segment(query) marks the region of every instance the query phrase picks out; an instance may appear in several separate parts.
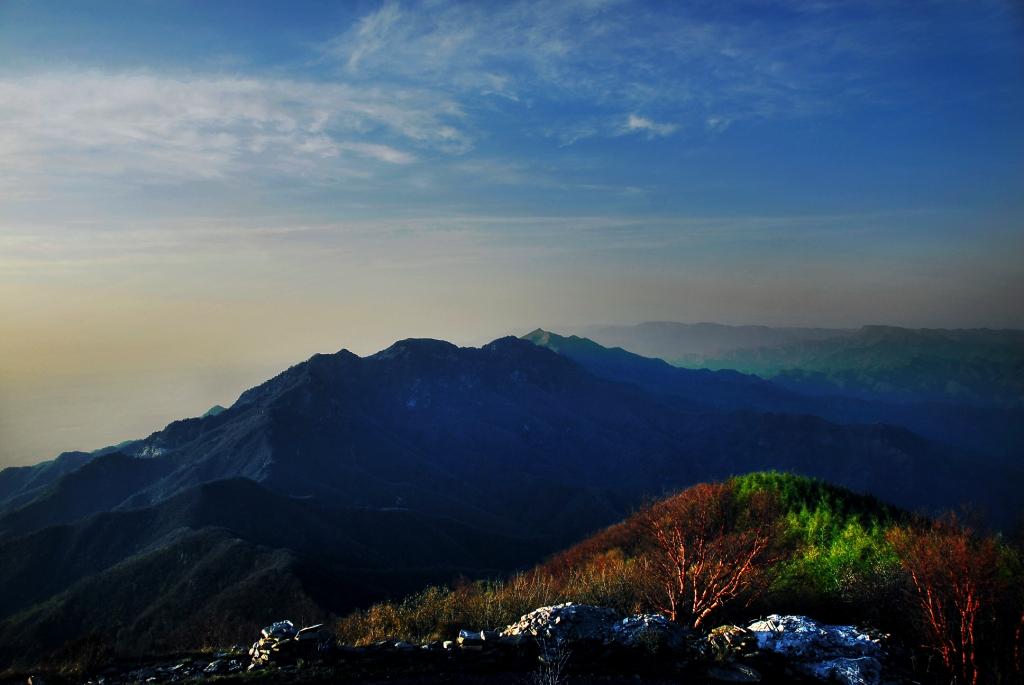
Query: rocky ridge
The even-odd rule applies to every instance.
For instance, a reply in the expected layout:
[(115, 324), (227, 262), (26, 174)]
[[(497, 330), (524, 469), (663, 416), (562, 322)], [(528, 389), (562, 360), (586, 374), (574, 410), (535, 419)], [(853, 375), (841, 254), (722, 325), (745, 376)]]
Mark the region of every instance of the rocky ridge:
[(605, 682), (627, 682), (638, 677), (651, 682), (669, 682), (681, 678), (694, 683), (748, 682), (808, 684), (828, 682), (846, 685), (884, 685), (898, 680), (884, 678), (884, 636), (873, 635), (850, 626), (824, 624), (802, 616), (772, 615), (744, 626), (725, 625), (704, 634), (689, 630), (657, 614), (623, 615), (610, 608), (571, 603), (536, 608), (512, 624), (494, 630), (460, 631), (457, 639), (416, 644), (394, 639), (358, 647), (337, 644), (332, 634), (319, 624), (301, 628), (286, 619), (265, 627), (248, 651), (248, 664), (241, 647), (206, 658), (184, 659), (125, 670), (110, 670), (84, 681), (85, 685), (127, 685), (131, 683), (199, 683), (214, 676), (231, 679), (256, 670), (262, 682), (348, 682), (399, 677), (404, 682), (437, 682), (436, 677), (495, 677), (497, 682), (515, 682), (522, 674), (552, 669), (553, 663), (573, 677), (599, 677)]

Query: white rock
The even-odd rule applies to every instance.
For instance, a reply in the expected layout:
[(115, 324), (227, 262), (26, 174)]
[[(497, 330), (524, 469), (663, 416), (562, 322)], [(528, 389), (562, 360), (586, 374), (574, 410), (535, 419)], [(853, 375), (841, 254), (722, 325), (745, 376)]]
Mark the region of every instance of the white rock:
[(822, 624), (803, 616), (789, 616), (771, 615), (767, 619), (749, 624), (748, 629), (756, 635), (760, 649), (777, 653), (792, 659), (794, 668), (819, 679), (837, 681), (846, 685), (877, 685), (880, 681), (882, 668), (879, 659), (884, 654), (878, 640), (852, 626)]

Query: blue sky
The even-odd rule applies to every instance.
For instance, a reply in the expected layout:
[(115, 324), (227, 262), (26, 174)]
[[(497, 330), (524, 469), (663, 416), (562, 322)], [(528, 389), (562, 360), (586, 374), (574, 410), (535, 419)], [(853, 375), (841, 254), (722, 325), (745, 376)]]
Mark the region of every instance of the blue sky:
[[(997, 1), (618, 2), (613, 0), (546, 2), (60, 2), (1, 0), (0, 22), (0, 432), (26, 434), (40, 404), (81, 404), (74, 392), (57, 401), (51, 388), (112, 386), (91, 401), (99, 414), (122, 413), (128, 386), (133, 407), (175, 378), (192, 378), (196, 389), (135, 419), (138, 426), (217, 397), (219, 402), (271, 370), (312, 353), (344, 346), (364, 354), (406, 335), (433, 336), (468, 343), (544, 325), (665, 319), (778, 324), (1024, 327), (1024, 249), (1024, 15), (1018, 3)], [(98, 419), (91, 416), (67, 428), (68, 443)], [(230, 378), (212, 388), (198, 377)]]
[[(664, 229), (665, 221), (734, 218), (736, 238), (752, 252), (813, 235), (824, 252), (876, 239), (879, 232), (899, 246), (934, 250), (936, 241), (975, 241), (978, 232), (1013, 232), (1021, 216), (1024, 20), (1012, 2), (493, 3), (89, 2), (76, 4), (8, 1), (0, 5), (5, 170), (0, 175), (10, 221), (41, 229), (89, 219), (99, 224), (72, 239), (150, 218), (223, 219), (239, 229), (273, 216), (276, 224), (364, 219), (594, 217), (628, 222), (613, 242), (669, 246), (690, 231)], [(818, 217), (816, 227), (749, 228), (750, 220)], [(517, 238), (484, 221), (474, 230), (499, 244)], [(848, 216), (863, 215), (860, 237), (848, 236)], [(730, 241), (721, 224), (713, 232)]]

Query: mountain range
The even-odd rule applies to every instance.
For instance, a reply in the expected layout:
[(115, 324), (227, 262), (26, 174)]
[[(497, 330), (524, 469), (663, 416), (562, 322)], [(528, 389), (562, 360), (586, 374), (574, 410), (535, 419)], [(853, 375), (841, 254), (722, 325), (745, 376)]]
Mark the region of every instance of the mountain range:
[(597, 342), (609, 346), (618, 346), (638, 354), (663, 359), (675, 365), (692, 368), (730, 369), (758, 375), (801, 393), (819, 395), (836, 395), (891, 402), (929, 402), (991, 408), (1024, 408), (1024, 331), (983, 329), (917, 329), (872, 325), (857, 329), (779, 328), (698, 323), (651, 322), (630, 326), (585, 327), (583, 332)]
[(812, 327), (775, 327), (760, 325), (729, 325), (710, 322), (688, 323), (664, 321), (653, 321), (630, 325), (592, 325), (576, 327), (559, 327), (567, 332), (589, 338), (606, 346), (623, 348), (644, 356), (660, 358), (672, 361), (690, 357), (699, 358), (716, 356), (736, 350), (772, 347), (793, 343), (830, 339), (853, 334), (856, 329)]
[(887, 407), (841, 397), (834, 405), (761, 378), (736, 372), (684, 369), (585, 340), (536, 331), (524, 339), (502, 338), (480, 348), (463, 348), (438, 340), (408, 339), (366, 358), (344, 351), (314, 356), (241, 395), (229, 408), (173, 423), (147, 437), (93, 453), (67, 453), (48, 463), (0, 472), (0, 632), (0, 660), (33, 659), (101, 639), (125, 654), (197, 645), (211, 633), (241, 639), (278, 611), (318, 618), (459, 576), (482, 577), (524, 567), (629, 513), (644, 500), (705, 480), (769, 468), (815, 476), (910, 508), (939, 509), (973, 501), (999, 525), (1015, 516), (1022, 473), (1016, 465), (885, 421)]
[(931, 400), (901, 401), (847, 393), (844, 388), (819, 385), (809, 392), (775, 377), (768, 381), (756, 375), (723, 369), (676, 367), (660, 359), (643, 357), (620, 348), (607, 348), (587, 338), (560, 335), (538, 329), (523, 337), (576, 361), (598, 376), (639, 385), (649, 392), (694, 406), (712, 406), (720, 408), (816, 415), (837, 423), (888, 424), (906, 427), (922, 436), (973, 453), (980, 463), (1000, 462), (1011, 465), (1019, 463), (1024, 437), (1024, 408), (983, 406)]

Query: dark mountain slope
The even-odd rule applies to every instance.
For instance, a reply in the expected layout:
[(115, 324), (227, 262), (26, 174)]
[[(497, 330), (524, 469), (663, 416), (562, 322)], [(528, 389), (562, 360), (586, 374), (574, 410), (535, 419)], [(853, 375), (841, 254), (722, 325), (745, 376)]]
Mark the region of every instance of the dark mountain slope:
[(300, 612), (312, 619), (345, 611), (366, 602), (415, 591), (427, 583), (451, 583), (456, 577), (493, 575), (533, 562), (552, 547), (552, 542), (505, 537), (455, 521), (430, 517), (404, 510), (381, 511), (326, 506), (311, 500), (277, 496), (249, 480), (238, 479), (207, 484), (180, 494), (156, 506), (140, 510), (100, 514), (70, 526), (54, 526), (0, 544), (0, 651), (0, 668), (6, 663), (30, 663), (68, 643), (96, 634), (123, 653), (138, 654), (155, 650), (201, 647), (212, 639), (240, 639), (253, 633), (272, 616)]
[(167, 475), (174, 467), (164, 459), (137, 459), (118, 452), (94, 458), (76, 470), (67, 474), (41, 492), (28, 504), (0, 517), (0, 538), (53, 525), (77, 521), (92, 514), (113, 509), (139, 490)]
[(64, 452), (54, 459), (31, 466), (10, 467), (0, 470), (0, 513), (16, 508), (36, 496), (44, 489), (64, 475), (80, 467), (94, 456), (89, 452)]
[[(230, 531), (232, 536), (266, 548), (287, 549), (325, 568), (340, 570), (363, 570), (368, 579), (377, 573), (435, 569), (428, 574), (447, 578), (459, 572), (476, 574), (513, 567), (528, 562), (551, 544), (540, 541), (508, 538), (455, 521), (433, 518), (404, 510), (380, 511), (341, 507), (332, 508), (316, 502), (275, 495), (251, 481), (240, 479), (207, 484), (186, 492), (156, 506), (141, 510), (100, 514), (71, 526), (53, 526), (0, 544), (0, 557), (6, 560), (0, 568), (0, 616), (8, 616), (67, 589), (83, 578), (102, 572), (131, 557), (166, 546), (168, 537), (186, 530), (218, 529)], [(348, 588), (349, 596), (361, 596), (367, 588), (380, 593), (387, 583), (370, 580), (365, 588)]]
[(103, 650), (123, 656), (160, 653), (243, 639), (255, 632), (268, 615), (301, 615), (317, 621), (328, 614), (305, 590), (300, 563), (294, 553), (260, 547), (231, 536), (220, 529), (182, 530), (161, 540), (161, 544), (134, 555), (97, 574), (88, 576), (49, 600), (0, 623), (0, 664), (14, 667), (35, 665), (45, 656), (50, 662), (78, 661), (91, 646), (100, 645)]

